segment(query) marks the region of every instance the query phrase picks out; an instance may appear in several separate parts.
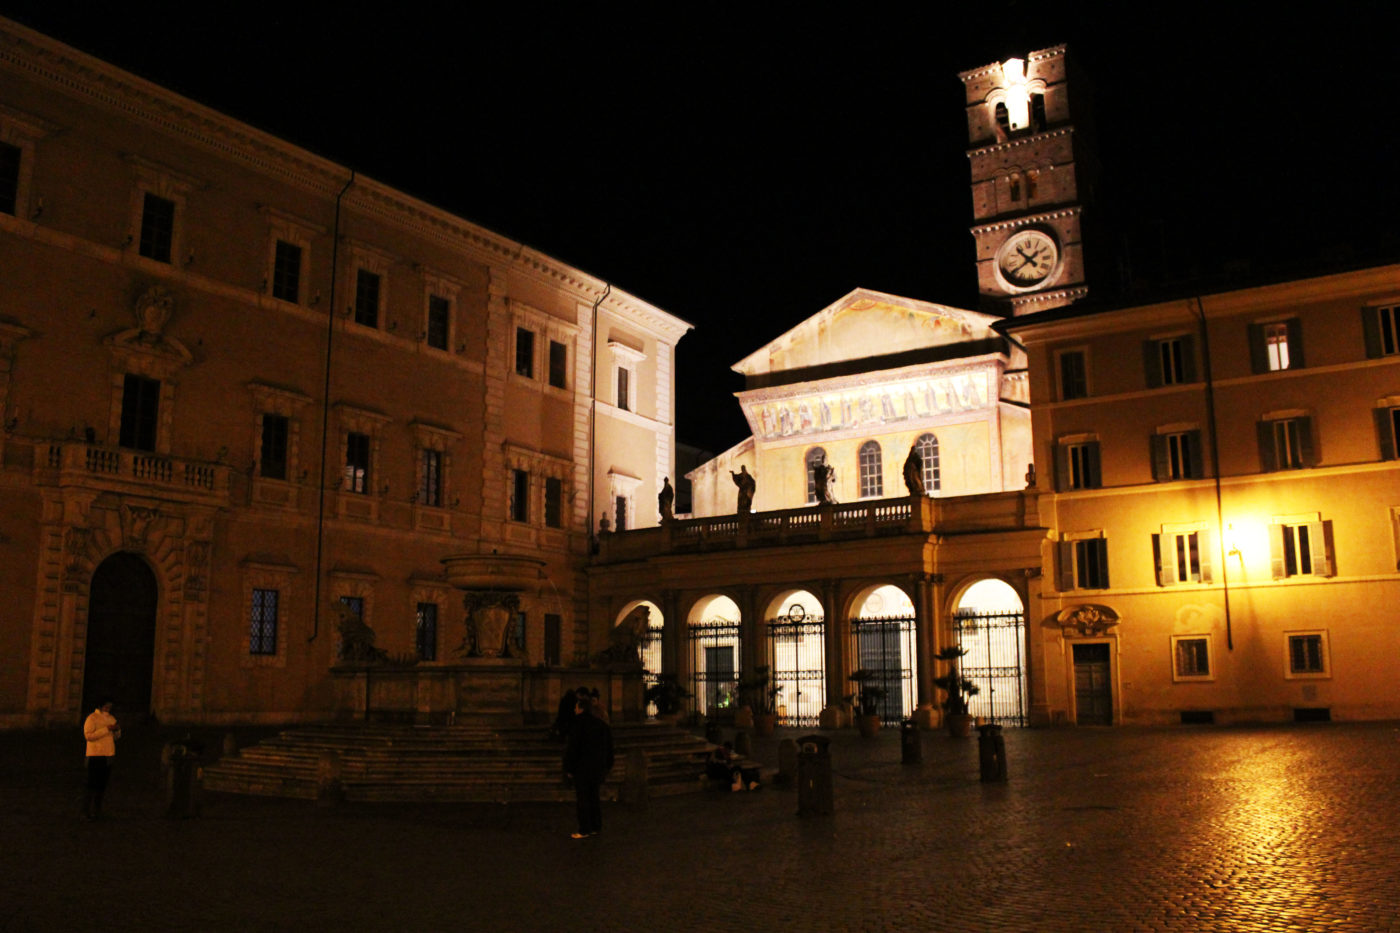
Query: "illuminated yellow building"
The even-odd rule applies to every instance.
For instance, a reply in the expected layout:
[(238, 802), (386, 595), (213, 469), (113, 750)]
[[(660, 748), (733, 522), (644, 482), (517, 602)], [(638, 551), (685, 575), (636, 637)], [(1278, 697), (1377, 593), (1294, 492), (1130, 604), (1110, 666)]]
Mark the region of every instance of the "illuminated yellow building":
[(1400, 711), (1394, 688), (1400, 649), (1400, 462), (1396, 458), (1400, 402), (1400, 266), (1386, 266), (1133, 307), (1074, 307), (1013, 319), (1004, 326), (1029, 352), (1041, 523), (1050, 530), (1040, 602), (1032, 608), (1032, 649), (1045, 680), (1032, 686), (1033, 707), (1044, 719), (1084, 722), (1156, 722), (1395, 717)]
[(336, 612), (347, 610), (375, 631), (378, 648), (427, 672), (453, 665), (463, 638), (462, 597), (444, 572), (443, 557), (499, 554), (529, 559), (539, 578), (519, 594), (514, 663), (558, 667), (598, 647), (586, 624), (583, 568), (599, 518), (621, 527), (652, 524), (661, 477), (674, 474), (674, 347), (689, 325), (611, 284), (3, 19), (0, 23), (0, 500), (0, 653), (0, 726), (79, 721), (99, 693), (114, 693), (124, 713), (194, 721), (322, 719), (335, 707)]

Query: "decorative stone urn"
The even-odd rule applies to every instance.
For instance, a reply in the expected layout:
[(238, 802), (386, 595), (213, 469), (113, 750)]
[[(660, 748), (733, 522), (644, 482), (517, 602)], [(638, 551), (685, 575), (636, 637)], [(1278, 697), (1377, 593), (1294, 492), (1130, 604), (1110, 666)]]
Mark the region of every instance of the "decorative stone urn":
[(469, 646), (474, 657), (496, 659), (508, 654), (507, 637), (511, 623), (519, 608), (519, 593), (537, 586), (541, 580), (541, 569), (545, 563), (542, 559), (493, 553), (458, 555), (442, 558), (448, 582), (465, 591), (464, 604)]

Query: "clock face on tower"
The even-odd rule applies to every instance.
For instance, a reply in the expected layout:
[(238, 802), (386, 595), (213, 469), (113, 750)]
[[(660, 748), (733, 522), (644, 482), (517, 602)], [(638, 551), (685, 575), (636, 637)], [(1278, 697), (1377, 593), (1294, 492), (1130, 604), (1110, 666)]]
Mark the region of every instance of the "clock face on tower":
[(1045, 284), (1057, 267), (1059, 260), (1059, 248), (1054, 238), (1049, 234), (1040, 230), (1030, 229), (1014, 232), (998, 249), (995, 260), (997, 273), (1005, 286), (1012, 291), (1025, 291), (1037, 288)]

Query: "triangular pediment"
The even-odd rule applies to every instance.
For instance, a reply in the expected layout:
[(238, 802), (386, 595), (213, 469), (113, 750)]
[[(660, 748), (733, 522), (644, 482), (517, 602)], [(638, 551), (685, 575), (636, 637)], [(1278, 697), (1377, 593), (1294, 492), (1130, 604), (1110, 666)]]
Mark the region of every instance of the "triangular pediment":
[(859, 287), (735, 364), (732, 368), (748, 377), (794, 370), (807, 370), (836, 363), (869, 359), (997, 338), (992, 326), (1000, 317), (865, 289)]

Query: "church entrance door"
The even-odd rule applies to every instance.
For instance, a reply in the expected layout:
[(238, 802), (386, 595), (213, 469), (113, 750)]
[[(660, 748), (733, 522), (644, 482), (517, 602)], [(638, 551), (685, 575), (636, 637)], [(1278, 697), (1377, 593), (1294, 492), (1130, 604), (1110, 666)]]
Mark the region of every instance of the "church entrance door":
[(1073, 645), (1073, 656), (1075, 679), (1076, 723), (1080, 725), (1111, 725), (1113, 721), (1112, 714), (1112, 689), (1110, 673), (1110, 646), (1105, 642)]
[(90, 588), (83, 691), (83, 712), (90, 712), (104, 695), (114, 700), (118, 714), (145, 716), (150, 711), (158, 587), (155, 575), (143, 559), (136, 554), (119, 552), (106, 559), (94, 572)]

